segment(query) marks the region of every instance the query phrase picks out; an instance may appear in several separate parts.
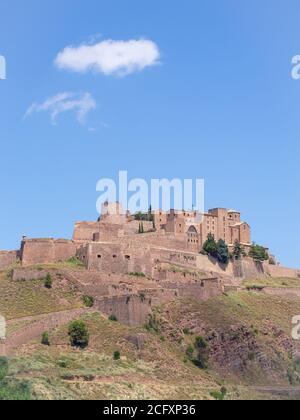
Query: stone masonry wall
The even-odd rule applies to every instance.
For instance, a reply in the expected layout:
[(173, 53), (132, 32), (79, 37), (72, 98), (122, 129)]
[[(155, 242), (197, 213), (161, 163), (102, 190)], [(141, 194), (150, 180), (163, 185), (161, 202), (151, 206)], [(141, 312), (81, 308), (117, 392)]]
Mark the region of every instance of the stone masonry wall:
[(18, 253), (17, 251), (0, 251), (0, 270), (4, 270), (17, 261)]
[(12, 275), (12, 280), (15, 281), (21, 281), (40, 280), (45, 279), (47, 273), (44, 271), (29, 269), (14, 269)]
[[(19, 348), (21, 345), (29, 342), (36, 339), (40, 339), (44, 331), (50, 331), (74, 319), (79, 318), (84, 314), (92, 311), (89, 309), (77, 309), (75, 310), (65, 311), (51, 314), (38, 316), (34, 318), (29, 317), (28, 319), (31, 323), (15, 333), (7, 337), (6, 341), (2, 343), (0, 341), (0, 356), (9, 355), (13, 354), (15, 349)], [(8, 325), (9, 324), (13, 321), (9, 321)]]
[(119, 322), (123, 323), (129, 326), (139, 326), (145, 324), (151, 311), (151, 307), (148, 302), (144, 302), (139, 296), (129, 295), (123, 295), (125, 296), (106, 297), (99, 299), (95, 300), (94, 308), (96, 308), (101, 312), (107, 315), (108, 317), (112, 315), (116, 316)]
[(272, 265), (268, 264), (264, 264), (264, 269), (266, 273), (273, 277), (281, 278), (300, 278), (300, 270), (288, 268), (280, 266)]
[(72, 241), (63, 240), (45, 239), (34, 239), (23, 241), (22, 246), (22, 267), (30, 266), (38, 264), (44, 264), (65, 261), (76, 255), (78, 245)]
[(99, 234), (100, 230), (100, 226), (99, 222), (77, 222), (75, 225), (73, 236), (73, 240), (78, 241), (93, 241), (94, 234), (98, 232)]

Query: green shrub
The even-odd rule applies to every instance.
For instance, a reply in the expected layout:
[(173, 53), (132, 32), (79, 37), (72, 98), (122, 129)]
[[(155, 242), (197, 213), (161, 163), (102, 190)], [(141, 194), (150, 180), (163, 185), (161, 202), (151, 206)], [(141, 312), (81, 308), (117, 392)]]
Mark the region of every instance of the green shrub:
[(218, 250), (217, 243), (216, 243), (214, 235), (210, 234), (209, 233), (206, 241), (203, 246), (203, 250), (206, 254), (211, 256), (215, 258), (217, 258), (218, 254)]
[(189, 329), (190, 328), (185, 328), (184, 327), (183, 332), (185, 335), (190, 335), (191, 333)]
[(41, 344), (46, 346), (50, 346), (50, 343), (49, 334), (47, 331), (42, 334)]
[(0, 383), (0, 401), (21, 401), (30, 400), (30, 387), (28, 383), (26, 382), (22, 382), (8, 381), (6, 380)]
[(62, 359), (58, 361), (58, 366), (61, 368), (65, 369), (70, 367), (70, 361), (66, 359)]
[(197, 337), (195, 343), (195, 347), (198, 351), (198, 355), (196, 360), (194, 362), (199, 368), (203, 369), (207, 369), (208, 365), (209, 353), (209, 346), (206, 340), (202, 336), (198, 336), (200, 337)]
[(223, 386), (221, 389), (221, 393), (225, 396), (227, 395), (227, 388)]
[(249, 253), (249, 256), (252, 257), (254, 261), (262, 262), (265, 261), (269, 260), (269, 255), (265, 247), (263, 247), (259, 245), (253, 244)]
[(186, 354), (189, 359), (192, 360), (194, 355), (194, 349), (192, 345), (189, 345), (186, 351)]
[(197, 337), (196, 338), (196, 347), (199, 349), (206, 349), (208, 348), (208, 344), (204, 337), (200, 336), (199, 336)]
[(113, 314), (109, 316), (109, 321), (116, 322), (118, 322), (118, 319), (116, 315)]
[(120, 360), (121, 356), (121, 355), (119, 351), (115, 351), (114, 354), (114, 360), (116, 361)]
[(73, 347), (78, 347), (83, 349), (87, 347), (89, 343), (89, 333), (86, 324), (82, 321), (73, 321), (73, 322), (69, 324), (69, 329), (68, 334), (70, 338), (70, 342)]
[(92, 308), (94, 305), (94, 298), (90, 296), (84, 296), (83, 298), (83, 302), (86, 307), (88, 308)]
[(158, 334), (161, 332), (161, 327), (160, 323), (155, 314), (150, 314), (149, 317), (149, 319), (145, 326), (145, 328), (149, 331), (153, 331)]
[(265, 288), (265, 286), (259, 285), (250, 285), (246, 287), (247, 291), (256, 291), (260, 292), (264, 290)]
[(217, 259), (221, 264), (228, 264), (230, 258), (229, 249), (227, 245), (224, 240), (219, 240), (217, 243), (213, 234), (209, 233), (206, 242), (204, 243), (203, 248), (201, 253), (205, 255), (205, 254)]
[(75, 257), (71, 257), (67, 262), (67, 264), (68, 264), (75, 267), (83, 267), (85, 266), (83, 262), (77, 257), (73, 256)]
[(146, 276), (144, 273), (140, 272), (132, 272), (128, 274), (130, 275), (129, 276), (139, 277), (141, 278), (145, 278)]
[(53, 281), (51, 276), (50, 273), (48, 273), (45, 279), (45, 283), (44, 284), (47, 289), (51, 289), (53, 285)]
[(224, 400), (227, 394), (227, 389), (224, 387), (222, 387), (220, 391), (214, 391), (209, 394), (216, 400), (221, 401), (223, 401)]
[(244, 255), (245, 257), (245, 251), (243, 247), (239, 241), (237, 240), (236, 239), (234, 246), (234, 251), (233, 249), (232, 257), (237, 260), (240, 260)]
[(8, 361), (6, 357), (0, 357), (0, 381), (1, 381), (7, 376), (9, 368)]

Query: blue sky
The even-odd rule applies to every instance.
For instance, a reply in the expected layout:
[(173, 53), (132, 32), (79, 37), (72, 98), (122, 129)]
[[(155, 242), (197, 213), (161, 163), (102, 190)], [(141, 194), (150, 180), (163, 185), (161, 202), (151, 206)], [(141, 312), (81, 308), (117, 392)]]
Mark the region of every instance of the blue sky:
[[(94, 220), (97, 216), (95, 205), (98, 193), (95, 188), (97, 180), (104, 177), (116, 177), (119, 170), (128, 169), (129, 177), (160, 178), (204, 178), (206, 183), (206, 207), (223, 207), (238, 208), (252, 227), (253, 238), (256, 242), (268, 245), (284, 264), (299, 266), (300, 208), (299, 190), (300, 82), (291, 78), (291, 58), (300, 52), (299, 0), (190, 0), (186, 1), (86, 0), (2, 0), (0, 12), (0, 52), (7, 60), (7, 80), (0, 82), (0, 174), (1, 178), (0, 249), (12, 249), (19, 246), (21, 235), (32, 237), (71, 237), (74, 221), (79, 220)], [(69, 46), (92, 45), (108, 40), (125, 41), (142, 39), (151, 41), (159, 50), (159, 60), (143, 49), (152, 64), (124, 76), (102, 69), (77, 73), (54, 63), (57, 55)], [(89, 93), (98, 107), (89, 109), (82, 122), (74, 111), (58, 114), (54, 124), (48, 111), (40, 110), (46, 99), (65, 91), (78, 95), (67, 100), (84, 102), (84, 94)], [(26, 120), (23, 116), (32, 104), (37, 104)]]

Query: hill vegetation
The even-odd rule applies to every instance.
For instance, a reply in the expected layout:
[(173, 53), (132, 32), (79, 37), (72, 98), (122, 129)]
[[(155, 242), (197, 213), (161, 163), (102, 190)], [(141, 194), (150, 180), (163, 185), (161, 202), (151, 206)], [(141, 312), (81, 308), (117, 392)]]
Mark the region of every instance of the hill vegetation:
[[(72, 321), (63, 324), (54, 330), (46, 331), (37, 339), (19, 346), (17, 351), (4, 359), (0, 359), (0, 399), (183, 399), (282, 399), (271, 391), (278, 386), (289, 389), (300, 385), (300, 361), (297, 357), (298, 352), (297, 343), (291, 339), (291, 321), (295, 314), (300, 314), (300, 301), (268, 295), (246, 290), (222, 295), (201, 303), (192, 299), (180, 300), (158, 307), (145, 326), (133, 328), (120, 324), (117, 319), (111, 320), (94, 311), (92, 305), (85, 305), (85, 300), (74, 285), (52, 275), (52, 288), (46, 288), (43, 281), (13, 282), (5, 272), (0, 274), (0, 307), (6, 317), (14, 321), (9, 324), (9, 334), (20, 331), (26, 326), (33, 324), (37, 315), (83, 307), (85, 312)], [(291, 287), (299, 287), (297, 280), (285, 279), (267, 279), (253, 282), (264, 286), (280, 287), (284, 284)], [(271, 387), (267, 392), (261, 393), (264, 387)], [(245, 282), (243, 286), (250, 286), (251, 282)], [(22, 315), (30, 318), (18, 320)]]

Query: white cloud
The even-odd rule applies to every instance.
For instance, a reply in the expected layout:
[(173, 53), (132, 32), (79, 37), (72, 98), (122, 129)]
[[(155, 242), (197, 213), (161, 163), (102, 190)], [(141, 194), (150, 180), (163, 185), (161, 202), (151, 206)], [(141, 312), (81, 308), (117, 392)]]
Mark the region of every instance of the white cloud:
[(55, 65), (60, 69), (70, 70), (76, 72), (83, 73), (91, 70), (108, 75), (124, 76), (134, 72), (143, 70), (144, 68), (158, 64), (160, 57), (160, 52), (158, 47), (153, 41), (144, 39), (138, 40), (121, 41), (107, 40), (92, 45), (84, 44), (77, 47), (68, 46), (61, 52), (57, 56), (55, 60)]
[(96, 103), (91, 94), (89, 93), (79, 93), (63, 92), (49, 98), (44, 102), (40, 104), (36, 103), (32, 104), (27, 111), (24, 117), (25, 119), (32, 115), (33, 113), (38, 112), (49, 112), (50, 114), (52, 123), (56, 125), (57, 117), (61, 114), (67, 112), (75, 112), (78, 122), (82, 124), (85, 122), (86, 117), (88, 113), (96, 108)]

